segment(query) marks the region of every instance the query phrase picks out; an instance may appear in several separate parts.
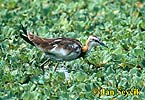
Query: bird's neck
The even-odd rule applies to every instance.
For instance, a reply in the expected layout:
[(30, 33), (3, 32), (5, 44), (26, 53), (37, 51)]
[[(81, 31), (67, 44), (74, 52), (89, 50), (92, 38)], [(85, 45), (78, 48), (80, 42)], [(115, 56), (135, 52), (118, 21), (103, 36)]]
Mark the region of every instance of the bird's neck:
[(82, 47), (82, 51), (85, 52), (87, 52), (91, 50), (93, 46), (91, 43), (87, 42), (86, 41), (86, 45)]
[(82, 52), (84, 52), (84, 53), (88, 51), (88, 46), (86, 45), (82, 47)]

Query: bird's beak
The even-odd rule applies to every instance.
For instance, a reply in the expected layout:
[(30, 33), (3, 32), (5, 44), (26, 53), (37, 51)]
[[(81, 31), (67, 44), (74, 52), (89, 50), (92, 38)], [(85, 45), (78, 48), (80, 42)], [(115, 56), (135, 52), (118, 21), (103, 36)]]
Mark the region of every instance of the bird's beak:
[(107, 48), (108, 48), (108, 46), (102, 42), (99, 42), (100, 44), (101, 45)]

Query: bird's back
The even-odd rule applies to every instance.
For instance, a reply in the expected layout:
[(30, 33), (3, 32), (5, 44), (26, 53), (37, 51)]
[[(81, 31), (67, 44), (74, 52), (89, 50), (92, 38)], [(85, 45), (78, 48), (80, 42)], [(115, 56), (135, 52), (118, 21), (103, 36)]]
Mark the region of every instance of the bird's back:
[(60, 61), (68, 61), (73, 60), (79, 57), (82, 51), (82, 45), (78, 40), (70, 38), (52, 38), (54, 39), (41, 38), (37, 36), (32, 34), (33, 33), (28, 32), (28, 38), (32, 43), (33, 41), (34, 45), (41, 49), (41, 50), (45, 52), (46, 55), (50, 57), (50, 59)]

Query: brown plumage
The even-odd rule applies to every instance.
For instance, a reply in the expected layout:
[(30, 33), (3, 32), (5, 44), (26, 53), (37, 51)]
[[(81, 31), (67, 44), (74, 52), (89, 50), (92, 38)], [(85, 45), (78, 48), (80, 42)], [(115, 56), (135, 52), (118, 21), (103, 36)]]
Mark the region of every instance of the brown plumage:
[(20, 34), (20, 35), (24, 40), (32, 45), (33, 45), (39, 48), (45, 53), (47, 57), (51, 59), (49, 60), (64, 61), (69, 61), (82, 57), (84, 57), (86, 53), (92, 49), (92, 47), (99, 45), (101, 45), (105, 46), (105, 45), (101, 40), (99, 37), (95, 36), (89, 36), (88, 40), (86, 41), (86, 45), (84, 46), (81, 44), (79, 40), (71, 38), (54, 38), (50, 39), (46, 38), (42, 38), (33, 34), (32, 33), (28, 31), (22, 26), (22, 30), (25, 34), (26, 35)]

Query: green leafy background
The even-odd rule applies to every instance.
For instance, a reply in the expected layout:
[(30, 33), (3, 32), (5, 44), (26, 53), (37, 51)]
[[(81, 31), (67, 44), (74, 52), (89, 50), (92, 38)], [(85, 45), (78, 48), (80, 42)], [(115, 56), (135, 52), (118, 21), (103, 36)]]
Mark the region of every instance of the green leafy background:
[[(145, 5), (144, 0), (74, 0), (7, 0), (0, 0), (0, 70), (0, 99), (4, 100), (6, 99), (45, 100), (49, 99), (54, 100), (58, 99), (61, 100), (95, 100), (144, 100), (145, 96)], [(40, 65), (44, 60), (44, 55), (40, 50), (30, 45), (22, 40), (19, 35), (20, 33), (20, 23), (27, 26), (27, 29), (42, 37), (52, 38), (59, 37), (67, 37), (76, 38), (84, 44), (89, 35), (99, 35), (109, 48), (106, 48), (99, 46), (93, 49), (91, 53), (89, 53), (85, 60), (79, 59), (69, 62), (63, 63), (58, 67), (65, 66), (69, 69), (70, 77), (67, 81), (63, 72), (54, 72), (51, 68), (56, 64), (53, 62), (49, 65), (50, 69), (46, 69), (44, 76), (40, 67)], [(111, 90), (115, 90), (119, 87), (125, 90), (136, 88), (140, 89), (141, 93), (140, 95), (127, 95), (117, 94), (109, 96), (107, 95), (98, 95), (92, 90), (100, 88)]]

